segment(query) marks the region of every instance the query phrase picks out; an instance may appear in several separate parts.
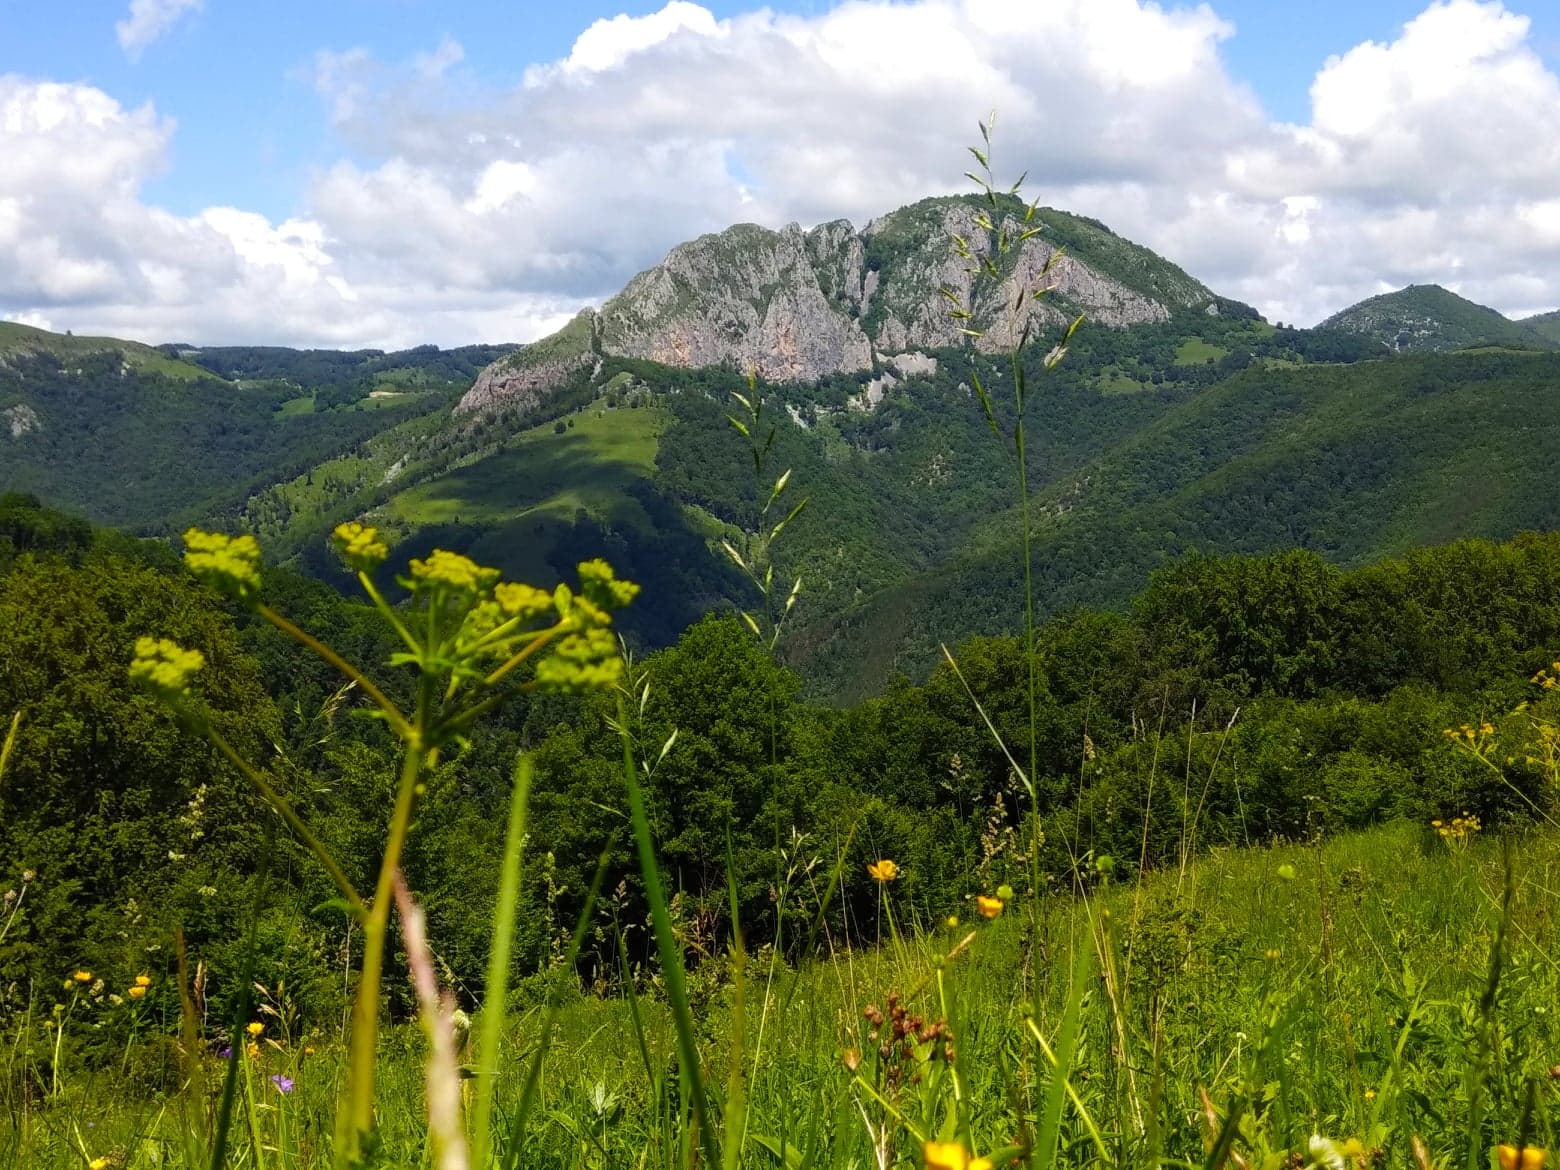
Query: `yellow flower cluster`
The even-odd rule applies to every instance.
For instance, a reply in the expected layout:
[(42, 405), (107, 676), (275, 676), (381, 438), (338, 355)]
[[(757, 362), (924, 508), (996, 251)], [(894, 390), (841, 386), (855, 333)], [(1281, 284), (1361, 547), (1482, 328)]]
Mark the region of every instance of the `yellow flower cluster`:
[(197, 578), (221, 592), (247, 605), (256, 599), (261, 586), (260, 549), (253, 536), (246, 534), (235, 537), (191, 528), (184, 535), (186, 565)]
[(1478, 816), (1465, 811), (1462, 815), (1453, 818), (1448, 824), (1438, 819), (1432, 821), (1431, 825), (1442, 839), (1449, 842), (1463, 842), (1475, 835), (1483, 828)]
[(598, 608), (608, 611), (626, 606), (637, 596), (640, 588), (636, 583), (616, 579), (611, 566), (604, 560), (598, 558), (578, 564), (578, 570), (582, 594)]
[(1551, 690), (1560, 687), (1560, 661), (1556, 661), (1547, 669), (1541, 669), (1531, 678), (1533, 683), (1547, 690)]
[(442, 549), (435, 549), (426, 560), (414, 559), (410, 560), (411, 586), (414, 591), (441, 589), (464, 595), (476, 595), (491, 589), (498, 581), (500, 574), (498, 570), (481, 567), (463, 555)]
[(332, 541), (339, 556), (348, 567), (357, 572), (372, 574), (389, 556), (388, 546), (379, 537), (376, 529), (353, 521), (338, 525), (332, 535)]
[(1495, 731), (1494, 726), (1485, 720), (1476, 729), (1471, 725), (1465, 724), (1458, 728), (1448, 728), (1443, 731), (1443, 735), (1448, 739), (1454, 742), (1464, 741), (1470, 744), (1474, 744), (1493, 735)]
[(205, 666), (204, 656), (198, 650), (182, 648), (170, 640), (142, 636), (136, 642), (134, 658), (129, 668), (129, 675), (132, 681), (146, 686), (163, 697), (175, 697), (188, 691), (191, 678)]
[(972, 1157), (962, 1144), (955, 1142), (941, 1142), (931, 1141), (924, 1144), (923, 1157), (926, 1170), (991, 1170), (992, 1164), (991, 1159), (984, 1157)]
[(1518, 1147), (1506, 1144), (1497, 1145), (1497, 1155), (1502, 1170), (1543, 1170), (1548, 1156), (1547, 1150), (1531, 1146)]
[(623, 669), (616, 642), (609, 629), (597, 626), (568, 636), (558, 642), (552, 654), (538, 663), (535, 669), (535, 679), (540, 688), (554, 692), (571, 693), (591, 689), (612, 687), (621, 680)]
[(541, 617), (554, 609), (554, 597), (542, 589), (522, 583), (502, 582), (494, 588), (494, 600), (500, 612), (506, 620), (517, 618), (528, 621)]
[(1005, 903), (1001, 898), (984, 895), (977, 895), (976, 900), (977, 909), (984, 918), (993, 919), (1000, 915), (1004, 909)]
[(140, 974), (135, 977), (133, 985), (126, 990), (129, 998), (139, 1000), (146, 995), (151, 983), (150, 977), (144, 974)]

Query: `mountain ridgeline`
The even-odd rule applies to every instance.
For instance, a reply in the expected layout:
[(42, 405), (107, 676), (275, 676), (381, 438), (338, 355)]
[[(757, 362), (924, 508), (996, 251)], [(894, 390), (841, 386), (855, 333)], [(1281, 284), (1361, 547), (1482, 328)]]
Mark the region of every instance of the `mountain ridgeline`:
[[(687, 243), (553, 335), (525, 346), (339, 352), (258, 347), (142, 346), (0, 325), (0, 488), (31, 492), (100, 521), (155, 534), (194, 521), (257, 534), (272, 558), (330, 580), (329, 529), (362, 517), (399, 543), (385, 586), (409, 557), (446, 546), (546, 587), (571, 577), (575, 562), (599, 554), (646, 587), (622, 628), (641, 647), (667, 646), (704, 613), (755, 603), (720, 544), (748, 539), (772, 477), (787, 468), (810, 504), (777, 547), (777, 570), (804, 583), (782, 650), (813, 696), (850, 701), (875, 693), (896, 673), (924, 677), (945, 642), (1013, 631), (1022, 612), (1021, 533), (1012, 456), (993, 435), (972, 384), (992, 387), (998, 428), (1012, 427), (1004, 351), (1017, 329), (1029, 329), (1028, 473), (1039, 614), (1125, 604), (1155, 572), (1186, 554), (1308, 549), (1349, 567), (1428, 543), (1560, 527), (1549, 453), (1560, 448), (1560, 332), (1556, 313), (1516, 322), (1432, 285), (1367, 299), (1312, 330), (1278, 327), (1092, 219), (1041, 208), (1038, 233), (1002, 259), (998, 280), (976, 288), (953, 237), (981, 246), (977, 200), (936, 197), (855, 228), (843, 221), (776, 231), (744, 224)], [(726, 411), (753, 372), (773, 435), (763, 484)], [(1043, 353), (1076, 314), (1085, 321), (1057, 369), (1044, 369)], [(971, 306), (972, 322), (954, 320), (944, 289)], [(1024, 298), (1049, 262), (1048, 297)]]
[(1372, 339), (1391, 352), (1446, 351), (1472, 347), (1501, 346), (1522, 349), (1552, 349), (1560, 343), (1553, 314), (1516, 322), (1490, 309), (1433, 284), (1417, 285), (1366, 299), (1322, 321), (1320, 328), (1346, 331)]

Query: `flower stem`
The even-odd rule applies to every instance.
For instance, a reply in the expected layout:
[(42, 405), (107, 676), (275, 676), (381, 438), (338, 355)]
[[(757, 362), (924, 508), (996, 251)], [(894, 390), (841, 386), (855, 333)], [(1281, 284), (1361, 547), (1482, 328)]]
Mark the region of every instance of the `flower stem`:
[(256, 605), (256, 611), (274, 626), (315, 653), (342, 673), (359, 687), (385, 714), (397, 734), (405, 738), (411, 731), (410, 723), (390, 699), (366, 676), (327, 645), (306, 632), (265, 605)]
[(427, 712), (431, 706), (429, 680), (425, 675), (419, 698), (419, 727), (407, 739), (386, 848), (374, 894), (364, 926), (364, 956), (353, 1008), (349, 1053), (347, 1108), (343, 1111), (336, 1156), (337, 1167), (349, 1167), (359, 1162), (368, 1136), (373, 1127), (373, 1099), (382, 970), (393, 885), (408, 831), (419, 778), (429, 755), (423, 745)]

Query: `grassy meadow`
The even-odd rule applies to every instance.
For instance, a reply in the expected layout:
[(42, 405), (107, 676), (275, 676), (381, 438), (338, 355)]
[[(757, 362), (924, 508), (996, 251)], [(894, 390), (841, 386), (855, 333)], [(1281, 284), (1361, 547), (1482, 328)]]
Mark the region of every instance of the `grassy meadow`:
[[(1024, 1145), (1045, 1117), (1054, 1085), (1066, 1087), (1052, 1164), (1072, 1166), (1333, 1165), (1312, 1135), (1360, 1144), (1357, 1165), (1487, 1167), (1495, 1143), (1551, 1144), (1560, 1039), (1560, 834), (1545, 828), (1494, 840), (1403, 824), (1323, 842), (1220, 852), (1133, 885), (1009, 906), (987, 921), (973, 900), (958, 922), (893, 926), (894, 883), (882, 885), (882, 946), (834, 949), (793, 969), (766, 951), (697, 967), (689, 990), (701, 1059), (719, 1087), (740, 1059), (747, 1136), (731, 1165), (839, 1167), (921, 1165), (924, 1143), (953, 1127), (983, 1154)], [(497, 1115), (513, 1117), (536, 1051), (548, 1042), (523, 1150), (505, 1152), (506, 1164), (538, 1167), (685, 1166), (697, 1161), (696, 1134), (678, 1090), (675, 1030), (651, 970), (603, 973), (599, 988), (564, 988), (551, 1021), (539, 987), (515, 995), (498, 1062)], [(228, 1060), (205, 1053), (206, 1103), (177, 1090), (176, 1019), (146, 1019), (123, 1060), (90, 1070), (63, 1062), (57, 1087), (47, 1079), (47, 1028), (30, 1019), (8, 1039), (0, 1165), (70, 1170), (103, 1157), (115, 1167), (186, 1166), (183, 1128), (214, 1099)], [(269, 989), (253, 1015), (265, 1028), (239, 1065), (231, 1166), (327, 1167), (335, 1096), (346, 1071), (340, 1036), (291, 1032), (285, 989)], [(388, 1032), (380, 1049), (380, 1165), (433, 1166), (422, 1084), (427, 1041), (416, 1026)], [(894, 998), (924, 1026), (946, 1021), (952, 1040), (897, 1045), (868, 1018)], [(801, 922), (824, 894), (825, 874), (806, 865), (804, 841), (793, 895)], [(69, 1034), (118, 1009), (82, 990), (68, 996)], [(471, 1065), (474, 1029), (461, 1033), (460, 1060)]]

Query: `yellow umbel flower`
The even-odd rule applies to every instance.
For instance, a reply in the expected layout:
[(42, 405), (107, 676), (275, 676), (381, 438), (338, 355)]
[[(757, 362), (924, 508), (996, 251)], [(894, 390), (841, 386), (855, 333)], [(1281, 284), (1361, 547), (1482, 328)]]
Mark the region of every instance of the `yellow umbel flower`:
[(410, 563), (412, 589), (444, 588), (456, 593), (479, 594), (493, 587), (500, 577), (499, 570), (482, 567), (463, 555), (442, 549), (435, 549), (426, 560), (413, 559)]
[(172, 698), (187, 693), (192, 677), (204, 667), (206, 661), (200, 651), (181, 647), (171, 640), (143, 636), (137, 639), (134, 658), (129, 668), (129, 675), (132, 681), (146, 686), (164, 698)]
[(190, 528), (184, 535), (186, 565), (197, 578), (221, 592), (247, 605), (255, 599), (261, 587), (260, 562), (260, 549), (253, 536), (247, 534), (234, 537)]
[(981, 915), (988, 919), (993, 919), (1001, 914), (1005, 904), (1002, 899), (985, 895), (977, 895), (976, 900), (978, 910)]
[(983, 1157), (973, 1158), (959, 1142), (934, 1142), (926, 1142), (923, 1148), (923, 1157), (926, 1170), (991, 1170), (992, 1164), (990, 1159)]
[(609, 688), (617, 684), (623, 673), (623, 665), (617, 643), (608, 628), (592, 627), (567, 636), (558, 642), (549, 656), (538, 663), (534, 673), (537, 687), (552, 692), (573, 693), (596, 688)]
[(636, 583), (616, 579), (610, 564), (598, 558), (578, 564), (581, 592), (595, 605), (604, 611), (620, 608), (630, 603), (641, 590)]
[(867, 866), (867, 871), (870, 877), (881, 883), (886, 883), (896, 880), (899, 875), (898, 867), (894, 861), (887, 859), (882, 859)]
[(505, 582), (495, 586), (494, 599), (506, 619), (518, 618), (530, 620), (543, 616), (554, 610), (553, 596), (546, 591), (524, 583)]
[(338, 554), (346, 565), (354, 571), (371, 574), (387, 559), (389, 552), (387, 544), (380, 539), (375, 528), (353, 521), (338, 525), (332, 533), (332, 541)]
[(1510, 1145), (1502, 1144), (1497, 1146), (1497, 1154), (1502, 1170), (1543, 1170), (1548, 1154), (1547, 1150), (1538, 1147), (1528, 1146), (1520, 1148)]

